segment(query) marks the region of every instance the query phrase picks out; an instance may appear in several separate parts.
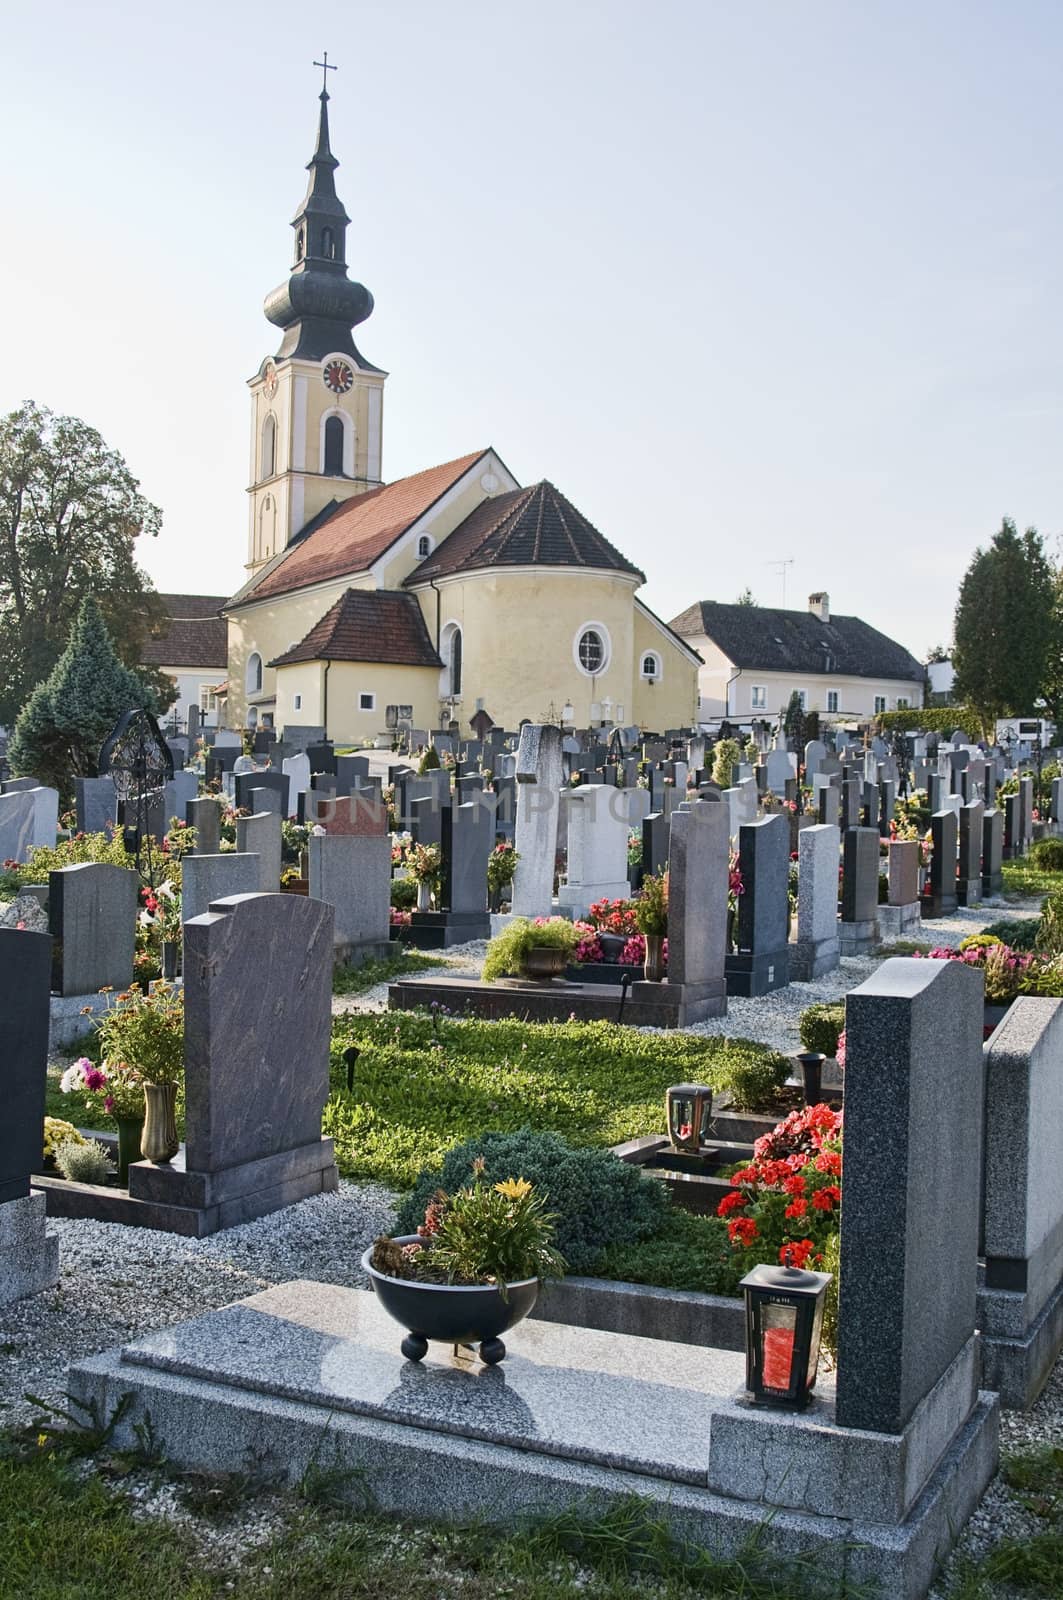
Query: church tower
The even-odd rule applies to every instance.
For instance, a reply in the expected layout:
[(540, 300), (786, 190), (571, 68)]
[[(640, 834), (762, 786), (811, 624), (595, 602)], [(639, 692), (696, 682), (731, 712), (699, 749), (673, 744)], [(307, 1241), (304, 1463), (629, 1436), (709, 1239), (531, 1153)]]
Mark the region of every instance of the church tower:
[(252, 411), (248, 569), (252, 574), (286, 547), (328, 505), (380, 485), (383, 387), (387, 374), (364, 359), (352, 339), (352, 329), (367, 319), (374, 307), (371, 292), (347, 277), (346, 232), (350, 221), (336, 192), (334, 173), (339, 164), (330, 149), (328, 117), (327, 55), (321, 65), (323, 72), (317, 145), (307, 168), (310, 175), (306, 195), (291, 224), (295, 235), (291, 274), (264, 302), (265, 316), (284, 333), (275, 356), (265, 359), (250, 384)]

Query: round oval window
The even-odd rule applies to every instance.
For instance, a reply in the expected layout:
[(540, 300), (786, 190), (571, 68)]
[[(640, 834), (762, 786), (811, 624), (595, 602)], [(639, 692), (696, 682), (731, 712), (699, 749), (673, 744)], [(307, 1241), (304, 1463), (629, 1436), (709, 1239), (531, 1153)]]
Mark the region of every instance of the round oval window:
[(588, 673), (598, 673), (605, 665), (605, 646), (601, 636), (595, 629), (587, 629), (582, 634), (579, 641), (578, 652), (581, 667)]

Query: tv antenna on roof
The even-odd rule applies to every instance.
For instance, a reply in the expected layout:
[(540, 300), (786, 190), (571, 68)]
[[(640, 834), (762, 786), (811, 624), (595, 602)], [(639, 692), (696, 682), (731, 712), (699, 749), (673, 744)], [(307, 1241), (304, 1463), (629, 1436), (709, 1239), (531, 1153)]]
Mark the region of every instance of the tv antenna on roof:
[(794, 564), (794, 558), (782, 559), (784, 560), (771, 561), (765, 564), (776, 569), (781, 577), (782, 583), (782, 609), (786, 609), (786, 568)]

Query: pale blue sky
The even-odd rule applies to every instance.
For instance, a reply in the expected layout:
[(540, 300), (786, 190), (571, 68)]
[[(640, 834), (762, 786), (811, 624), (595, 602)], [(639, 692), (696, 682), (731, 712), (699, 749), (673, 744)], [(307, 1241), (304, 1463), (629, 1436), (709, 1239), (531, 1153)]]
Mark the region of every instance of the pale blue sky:
[(357, 338), (365, 354), (388, 372), (383, 465), (388, 479), (493, 443), (522, 482), (549, 476), (649, 577), (644, 597), (668, 619), (697, 598), (732, 600), (747, 583), (763, 603), (781, 603), (774, 561), (789, 557), (787, 603), (825, 586), (836, 611), (858, 613), (920, 653), (949, 632), (958, 582), (974, 548), (1009, 514), (1054, 539), (1063, 524), (1060, 79), (1063, 9), (1058, 4), (791, 0), (511, 5), (368, 0), (345, 6), (230, 0), (167, 7), (59, 2), (46, 8), (4, 7), (5, 92), (0, 103), (6, 245), (0, 270), (4, 323), (0, 410), (27, 398), (87, 418), (123, 453), (166, 519), (143, 559), (160, 587), (222, 592), (239, 586), (246, 545), (247, 379), (277, 343), (260, 305), (290, 263), (289, 220), (303, 192), (320, 80), (310, 61), (328, 48), (338, 189), (352, 217), (347, 258), (378, 304)]

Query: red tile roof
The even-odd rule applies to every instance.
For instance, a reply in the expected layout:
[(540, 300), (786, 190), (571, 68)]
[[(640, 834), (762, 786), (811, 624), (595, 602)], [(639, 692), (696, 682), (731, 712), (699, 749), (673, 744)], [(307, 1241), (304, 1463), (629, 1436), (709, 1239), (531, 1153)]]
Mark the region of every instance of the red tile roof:
[(624, 557), (554, 485), (545, 480), (530, 487), (496, 495), (482, 502), (405, 581), (410, 585), (462, 571), (511, 565), (594, 568), (628, 573), (644, 581), (644, 574)]
[(278, 564), (240, 596), (248, 600), (272, 597), (320, 582), (364, 572), (466, 472), (488, 452), (482, 450), (347, 499), (290, 545)]
[(226, 602), (226, 596), (159, 594), (168, 618), (145, 640), (140, 653), (141, 665), (154, 666), (225, 669), (227, 662), (227, 623), (220, 613)]
[(273, 667), (316, 661), (371, 662), (441, 668), (442, 663), (431, 641), (419, 603), (412, 595), (386, 590), (358, 590), (351, 588), (330, 608), (300, 643), (268, 664)]

